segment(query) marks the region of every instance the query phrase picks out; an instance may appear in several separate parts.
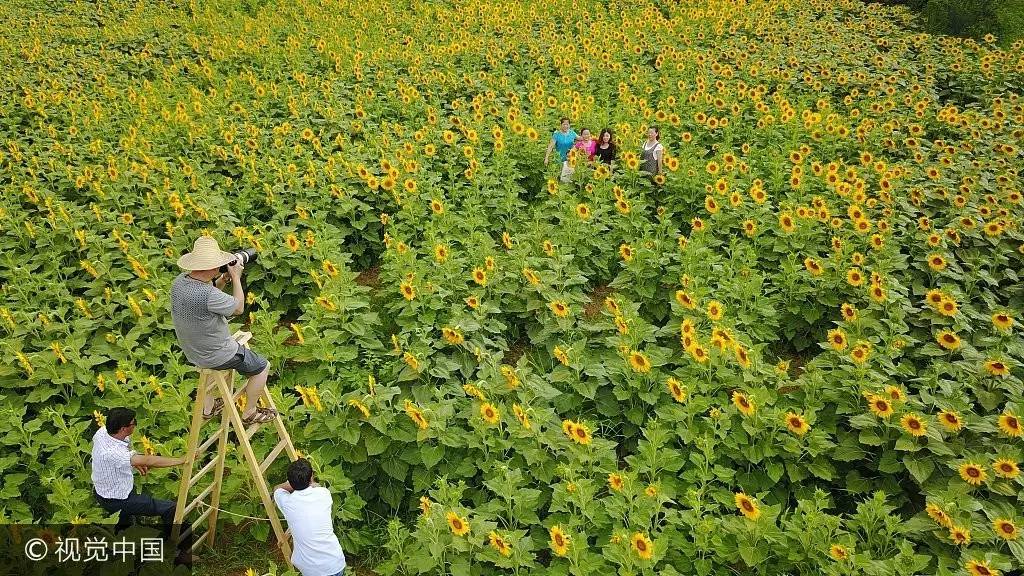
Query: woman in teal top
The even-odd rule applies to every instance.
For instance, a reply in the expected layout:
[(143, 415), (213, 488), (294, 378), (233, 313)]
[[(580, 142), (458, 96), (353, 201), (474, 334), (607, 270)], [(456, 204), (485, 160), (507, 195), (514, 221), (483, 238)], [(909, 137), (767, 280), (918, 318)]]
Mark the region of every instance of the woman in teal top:
[(549, 163), (552, 150), (557, 150), (560, 156), (562, 163), (566, 161), (568, 152), (570, 151), (578, 138), (578, 135), (571, 128), (569, 119), (563, 117), (560, 121), (560, 129), (553, 132), (552, 138), (546, 151), (545, 160), (545, 166)]

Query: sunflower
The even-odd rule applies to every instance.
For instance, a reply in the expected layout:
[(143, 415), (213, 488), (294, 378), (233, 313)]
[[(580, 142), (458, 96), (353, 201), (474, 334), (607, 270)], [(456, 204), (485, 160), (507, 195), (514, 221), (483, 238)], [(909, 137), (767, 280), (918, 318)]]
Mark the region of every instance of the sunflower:
[(881, 396), (871, 395), (868, 399), (869, 407), (872, 413), (881, 418), (889, 418), (894, 412), (892, 405), (889, 400)]
[(614, 318), (614, 322), (617, 330), (620, 334), (624, 335), (629, 333), (628, 322), (620, 315), (616, 315)]
[(631, 538), (631, 547), (634, 553), (643, 560), (649, 560), (653, 554), (653, 543), (647, 536), (640, 532), (635, 532)]
[(458, 329), (449, 327), (442, 327), (442, 336), (449, 344), (456, 345), (460, 344), (464, 342), (464, 336)]
[(452, 533), (458, 536), (464, 536), (469, 533), (470, 529), (468, 522), (463, 518), (459, 516), (453, 511), (449, 511), (446, 515), (447, 522)]
[(890, 385), (885, 387), (884, 391), (887, 396), (894, 402), (903, 402), (906, 398), (905, 392), (898, 386), (894, 385)]
[(1019, 467), (1016, 461), (1006, 458), (1000, 458), (995, 460), (992, 467), (996, 475), (1008, 479), (1015, 479), (1019, 474)]
[(432, 503), (427, 496), (421, 496), (419, 500), (419, 507), (424, 517), (428, 517), (431, 511)]
[(465, 299), (467, 306), (472, 309), (476, 309), (479, 305), (479, 298), (476, 296), (470, 296)]
[(549, 528), (550, 544), (552, 551), (558, 556), (563, 557), (567, 554), (570, 544), (569, 538), (563, 531), (559, 525), (555, 525)]
[(956, 545), (961, 546), (967, 546), (971, 541), (971, 535), (969, 529), (959, 526), (950, 527), (949, 536), (950, 540)]
[(691, 357), (700, 364), (707, 362), (710, 358), (707, 349), (698, 343), (695, 343), (687, 349)]
[(757, 232), (757, 227), (756, 223), (752, 220), (748, 219), (743, 222), (742, 225), (744, 232), (748, 237), (752, 237)]
[(830, 346), (836, 351), (842, 351), (846, 349), (848, 342), (847, 336), (844, 330), (838, 328), (829, 331), (827, 335)]
[(556, 300), (549, 303), (549, 308), (557, 317), (562, 318), (566, 317), (570, 314), (570, 309), (567, 303), (561, 300)]
[(525, 429), (530, 430), (531, 428), (531, 424), (527, 414), (523, 408), (516, 402), (512, 407), (514, 415), (519, 422)]
[(563, 365), (568, 366), (570, 360), (568, 354), (564, 349), (559, 346), (554, 347), (553, 354), (558, 361)]
[(1015, 524), (1009, 519), (1000, 518), (993, 521), (992, 524), (993, 530), (997, 536), (1007, 541), (1016, 540), (1019, 536), (1018, 530)]
[(436, 199), (431, 199), (430, 205), (431, 211), (435, 214), (439, 215), (444, 213), (444, 205), (440, 200)]
[(577, 443), (583, 445), (589, 445), (592, 439), (589, 428), (582, 423), (575, 423), (572, 429), (572, 440)]
[(483, 269), (479, 267), (475, 267), (472, 273), (472, 280), (478, 285), (482, 286), (486, 286), (487, 282), (487, 274)]
[(757, 502), (743, 492), (739, 492), (734, 495), (734, 502), (739, 511), (747, 518), (751, 520), (757, 520), (761, 513)]
[(964, 426), (963, 421), (957, 412), (948, 410), (942, 410), (937, 415), (937, 419), (942, 426), (948, 431), (953, 432), (959, 432)]
[(867, 361), (870, 355), (870, 345), (865, 341), (861, 341), (851, 349), (850, 356), (851, 360), (856, 364), (860, 365)]
[(1000, 572), (995, 569), (990, 567), (989, 562), (985, 561), (970, 560), (965, 564), (965, 568), (971, 576), (999, 576)]
[(869, 290), (869, 295), (872, 299), (874, 301), (878, 303), (884, 303), (886, 300), (886, 292), (884, 288), (878, 285), (873, 285)]
[(722, 317), (724, 312), (724, 308), (722, 304), (716, 300), (712, 300), (708, 302), (706, 309), (707, 314), (710, 319), (714, 321), (719, 321)]
[(945, 293), (940, 290), (936, 289), (931, 289), (926, 294), (925, 299), (928, 304), (934, 308), (938, 307), (946, 297)]
[(958, 471), (961, 478), (966, 482), (974, 486), (979, 486), (986, 480), (987, 474), (982, 466), (978, 464), (970, 462), (966, 462), (961, 464)]
[(952, 526), (952, 520), (944, 510), (938, 505), (934, 503), (929, 503), (926, 507), (926, 511), (931, 519), (941, 526), (951, 528)]
[(416, 291), (414, 286), (408, 282), (402, 282), (400, 285), (400, 291), (402, 295), (405, 299), (410, 301), (414, 299), (416, 295)]
[(939, 254), (930, 254), (927, 258), (927, 263), (930, 269), (937, 272), (944, 270), (947, 264), (946, 260)]
[(484, 421), (492, 425), (497, 424), (500, 420), (500, 413), (492, 403), (483, 403), (480, 408), (480, 414)]
[(610, 473), (608, 476), (607, 481), (610, 489), (616, 492), (621, 492), (624, 488), (624, 479), (620, 474), (616, 473)]
[(536, 272), (529, 268), (523, 268), (522, 272), (524, 276), (531, 285), (536, 285), (540, 284), (540, 279)]
[(428, 422), (419, 409), (408, 400), (406, 400), (404, 410), (411, 420), (412, 419), (419, 429), (425, 429), (429, 426)]
[(809, 257), (804, 259), (804, 264), (805, 268), (812, 276), (817, 277), (822, 275), (823, 269), (820, 264), (815, 260)]
[(736, 360), (742, 368), (749, 368), (751, 365), (751, 360), (748, 351), (742, 346), (737, 343), (734, 347), (734, 356)]
[(846, 273), (846, 280), (848, 284), (854, 287), (858, 287), (862, 285), (865, 278), (859, 268), (854, 267), (849, 269)]
[(782, 212), (779, 216), (779, 225), (783, 232), (789, 234), (795, 231), (796, 226), (792, 215), (788, 212)]
[(926, 424), (923, 422), (918, 414), (908, 413), (903, 416), (900, 421), (902, 427), (907, 433), (915, 437), (920, 437), (926, 434)]
[(669, 377), (666, 382), (668, 390), (676, 402), (683, 403), (686, 401), (687, 393), (686, 387), (681, 384), (678, 380), (673, 377)]
[(290, 251), (294, 253), (299, 249), (299, 241), (295, 234), (289, 234), (286, 238), (286, 244)]
[(810, 428), (805, 419), (800, 415), (793, 412), (787, 412), (783, 419), (788, 430), (792, 433), (798, 436), (802, 436), (808, 432)]
[(1014, 320), (1009, 312), (996, 312), (992, 316), (992, 322), (995, 328), (1004, 332), (1009, 331), (1013, 324)]
[(584, 203), (579, 203), (576, 207), (576, 213), (579, 218), (583, 220), (587, 220), (591, 217), (591, 212), (589, 206)]
[(744, 394), (738, 391), (734, 391), (732, 394), (732, 402), (743, 415), (748, 416), (752, 415), (756, 410), (753, 401)]
[(1001, 431), (1008, 436), (1016, 438), (1021, 436), (1023, 432), (1020, 420), (1014, 413), (1007, 411), (1000, 415), (998, 421), (998, 425)]
[(949, 317), (955, 316), (958, 311), (958, 304), (953, 298), (946, 296), (938, 305), (937, 310), (941, 315)]
[(511, 547), (505, 539), (495, 531), (491, 531), (488, 535), (488, 541), (490, 546), (503, 556), (508, 557), (511, 553)]
[(990, 375), (995, 376), (1005, 376), (1009, 374), (1009, 369), (1005, 362), (997, 359), (990, 359), (985, 361), (984, 366), (985, 371)]
[(631, 262), (633, 259), (635, 254), (632, 247), (628, 244), (620, 244), (619, 253), (622, 259), (626, 262)]
[(685, 308), (693, 310), (697, 304), (695, 299), (687, 292), (683, 290), (677, 290), (675, 294), (675, 298), (678, 303)]
[(439, 263), (443, 263), (447, 260), (449, 253), (448, 249), (445, 245), (441, 244), (437, 244), (434, 248), (434, 256), (435, 260)]
[(939, 346), (949, 351), (953, 351), (959, 348), (961, 344), (960, 338), (953, 332), (949, 330), (943, 330), (936, 335), (936, 340)]
[(645, 374), (649, 372), (651, 368), (650, 360), (640, 351), (633, 350), (629, 352), (628, 361), (631, 369), (635, 372)]
[(841, 305), (841, 312), (843, 319), (848, 322), (852, 322), (856, 320), (858, 313), (856, 307), (849, 303), (845, 303)]
[(839, 544), (834, 544), (830, 546), (829, 552), (829, 556), (836, 561), (843, 561), (849, 558), (849, 552), (846, 547)]

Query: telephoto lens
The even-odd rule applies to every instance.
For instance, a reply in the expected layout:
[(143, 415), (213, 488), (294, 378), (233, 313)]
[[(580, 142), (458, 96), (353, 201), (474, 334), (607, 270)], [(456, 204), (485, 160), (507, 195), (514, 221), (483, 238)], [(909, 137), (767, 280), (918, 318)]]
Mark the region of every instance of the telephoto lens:
[(236, 259), (227, 265), (221, 266), (219, 270), (222, 273), (226, 273), (228, 269), (228, 266), (234, 265), (235, 263), (240, 261), (243, 266), (247, 266), (248, 264), (257, 260), (258, 255), (255, 249), (250, 248), (237, 251), (232, 253)]

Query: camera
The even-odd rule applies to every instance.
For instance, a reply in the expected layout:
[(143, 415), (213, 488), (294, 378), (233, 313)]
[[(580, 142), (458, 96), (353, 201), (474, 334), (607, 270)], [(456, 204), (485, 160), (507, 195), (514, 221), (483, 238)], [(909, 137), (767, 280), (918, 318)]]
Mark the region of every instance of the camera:
[(222, 273), (226, 273), (228, 270), (228, 266), (234, 265), (235, 263), (240, 261), (243, 266), (247, 266), (248, 264), (257, 260), (258, 256), (256, 250), (252, 248), (249, 248), (238, 251), (232, 253), (235, 258), (236, 259), (226, 265), (221, 266), (218, 270)]

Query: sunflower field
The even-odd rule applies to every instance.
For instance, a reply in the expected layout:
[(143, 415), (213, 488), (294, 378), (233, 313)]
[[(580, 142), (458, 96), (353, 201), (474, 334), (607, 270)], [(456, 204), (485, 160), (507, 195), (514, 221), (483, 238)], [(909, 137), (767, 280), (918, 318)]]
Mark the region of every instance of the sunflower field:
[[(356, 2), (351, 0), (13, 0), (0, 4), (0, 295), (0, 523), (110, 521), (92, 500), (88, 463), (91, 433), (111, 406), (138, 410), (137, 450), (169, 455), (183, 452), (198, 372), (186, 363), (171, 329), (169, 290), (178, 259), (200, 234), (212, 234), (226, 250), (254, 247), (260, 260), (246, 269), (247, 307), (237, 322), (274, 366), (269, 386), (297, 445), (335, 496), (336, 528), (346, 553), (380, 574), (1006, 575), (1024, 567), (1024, 329), (1024, 183), (1024, 45), (924, 35), (908, 11), (852, 0), (546, 0)], [(613, 170), (577, 159), (570, 183), (543, 162), (544, 150), (562, 115), (579, 128), (614, 130), (621, 154)], [(238, 515), (262, 515), (240, 459), (230, 457), (222, 506)], [(654, 124), (666, 149), (665, 172), (654, 182), (637, 172), (641, 139)], [(173, 469), (135, 479), (143, 491), (174, 499), (178, 477)], [(250, 537), (272, 541), (267, 523), (244, 523)], [(283, 565), (269, 544), (255, 569)], [(256, 436), (264, 453), (275, 438)]]

